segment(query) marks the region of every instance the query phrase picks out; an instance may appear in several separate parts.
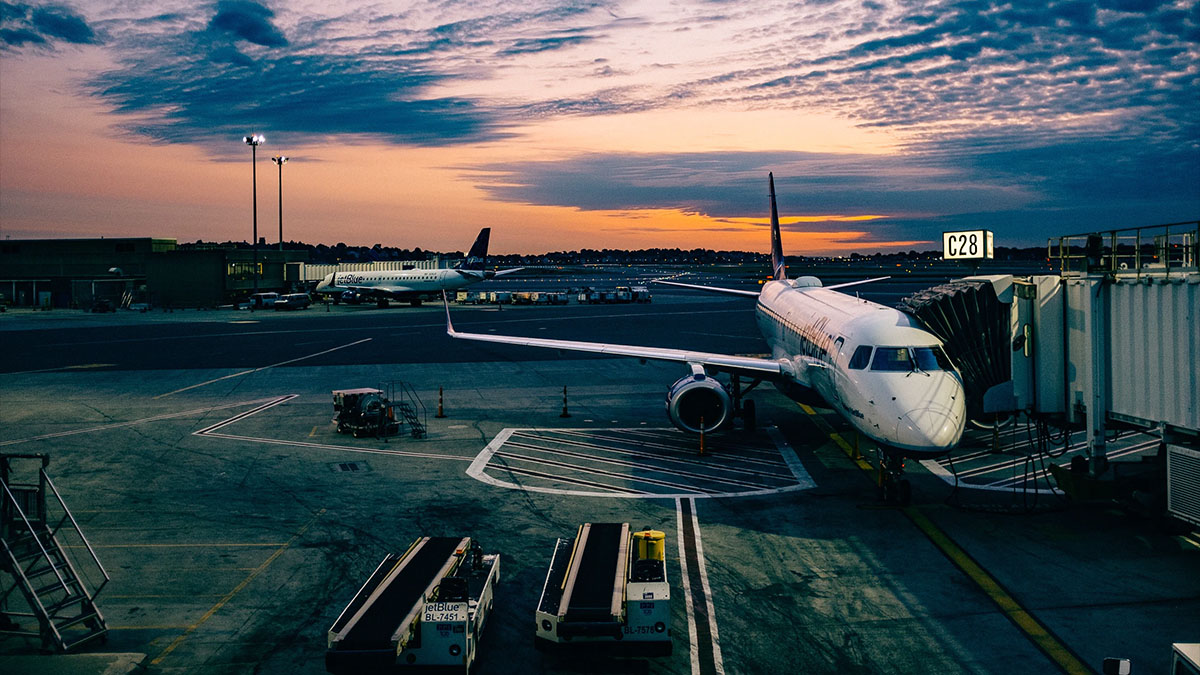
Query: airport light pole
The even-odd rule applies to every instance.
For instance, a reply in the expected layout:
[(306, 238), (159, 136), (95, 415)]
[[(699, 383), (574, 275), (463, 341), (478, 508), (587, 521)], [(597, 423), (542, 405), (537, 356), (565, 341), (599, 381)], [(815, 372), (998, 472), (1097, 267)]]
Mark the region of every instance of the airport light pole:
[(257, 193), (256, 170), (256, 147), (265, 141), (265, 137), (261, 133), (243, 137), (244, 142), (252, 148), (252, 175), (253, 217), (252, 262), (252, 268), (254, 275), (253, 291), (256, 295), (259, 291), (258, 263), (257, 254), (258, 238), (257, 233)]
[(283, 251), (283, 236), (282, 213), (282, 167), (289, 159), (288, 157), (281, 155), (272, 157), (272, 161), (278, 166), (279, 170), (279, 250)]

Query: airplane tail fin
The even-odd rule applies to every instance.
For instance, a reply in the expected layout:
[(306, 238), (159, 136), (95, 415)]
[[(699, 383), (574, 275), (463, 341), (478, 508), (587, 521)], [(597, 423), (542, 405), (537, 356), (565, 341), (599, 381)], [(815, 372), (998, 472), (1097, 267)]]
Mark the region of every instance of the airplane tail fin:
[(782, 248), (779, 222), (773, 177), (773, 173), (769, 173), (769, 182), (771, 217), (771, 252), (772, 278), (776, 280), (787, 280), (784, 256)]
[(466, 259), (456, 267), (457, 269), (470, 270), (483, 270), (485, 266), (490, 236), (490, 228), (486, 227), (481, 229), (477, 237), (469, 251)]

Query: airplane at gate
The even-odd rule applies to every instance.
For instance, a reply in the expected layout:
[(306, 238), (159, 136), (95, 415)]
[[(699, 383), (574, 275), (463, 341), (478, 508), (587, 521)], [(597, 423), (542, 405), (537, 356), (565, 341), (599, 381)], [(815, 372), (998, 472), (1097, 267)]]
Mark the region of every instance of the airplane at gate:
[(465, 260), (453, 269), (337, 272), (328, 275), (316, 286), (314, 293), (340, 294), (351, 290), (361, 296), (375, 299), (381, 307), (386, 307), (390, 300), (406, 301), (418, 307), (423, 298), (447, 291), (452, 291), (478, 282), (519, 271), (521, 268), (492, 271), (484, 270), (491, 229), (486, 227), (481, 229)]
[[(458, 332), (453, 328), (447, 308), (447, 332), (453, 338), (685, 363), (692, 371), (669, 387), (666, 400), (667, 414), (676, 428), (693, 433), (718, 430), (740, 414), (753, 426), (753, 400), (741, 405), (740, 377), (770, 382), (793, 400), (834, 409), (858, 431), (878, 444), (889, 478), (899, 479), (904, 457), (927, 458), (945, 454), (960, 441), (966, 421), (965, 398), (961, 377), (944, 354), (940, 340), (923, 328), (916, 319), (900, 311), (839, 292), (841, 288), (888, 278), (883, 277), (823, 287), (819, 279), (807, 275), (791, 280), (786, 275), (773, 179), (769, 174), (773, 279), (759, 291), (719, 288), (659, 280), (662, 284), (757, 298), (757, 323), (771, 350), (770, 359), (652, 347)], [(734, 394), (711, 374), (720, 372), (734, 376)], [(908, 483), (900, 480), (900, 500), (906, 500)]]

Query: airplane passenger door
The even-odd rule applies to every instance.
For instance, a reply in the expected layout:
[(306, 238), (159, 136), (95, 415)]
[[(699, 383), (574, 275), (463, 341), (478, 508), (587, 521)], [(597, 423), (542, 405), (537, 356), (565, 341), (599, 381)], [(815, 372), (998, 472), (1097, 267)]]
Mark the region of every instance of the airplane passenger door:
[(831, 389), (834, 397), (841, 403), (840, 392), (845, 385), (844, 375), (839, 366), (842, 362), (842, 352), (845, 342), (845, 337), (838, 336), (833, 344), (833, 349), (831, 354), (832, 366), (830, 369), (831, 373), (832, 386)]

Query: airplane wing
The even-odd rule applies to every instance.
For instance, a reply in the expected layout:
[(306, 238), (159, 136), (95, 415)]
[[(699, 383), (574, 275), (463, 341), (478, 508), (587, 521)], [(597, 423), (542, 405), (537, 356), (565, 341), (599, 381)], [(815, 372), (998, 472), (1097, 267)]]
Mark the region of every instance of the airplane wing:
[(759, 297), (760, 291), (753, 291), (709, 286), (654, 279), (651, 283), (655, 283), (674, 286), (701, 290), (719, 293), (751, 297)]
[(341, 288), (350, 290), (361, 296), (368, 297), (374, 297), (395, 298), (405, 294), (409, 294), (413, 293), (412, 288), (397, 286), (366, 286), (344, 285)]
[[(759, 297), (759, 291), (752, 291), (708, 286), (661, 280), (656, 279), (651, 282), (661, 284), (708, 291), (719, 293), (752, 297)], [(879, 277), (832, 285), (822, 287), (828, 290), (832, 290), (889, 279), (890, 276)]]
[(825, 289), (830, 290), (848, 287), (863, 284), (889, 279), (892, 277), (890, 276), (882, 276), (884, 277), (879, 277), (843, 283), (830, 286), (824, 286)]
[(508, 269), (492, 271), (459, 269), (454, 269), (457, 273), (464, 277), (481, 280), (490, 279), (523, 270), (525, 268), (512, 268)]
[(785, 366), (779, 360), (664, 348), (623, 345), (616, 344), (469, 333), (462, 333), (455, 330), (450, 319), (449, 308), (447, 303), (447, 334), (453, 338), (486, 342), (563, 350), (595, 353), (644, 359), (696, 364), (731, 373), (746, 374), (765, 379), (784, 378)]

